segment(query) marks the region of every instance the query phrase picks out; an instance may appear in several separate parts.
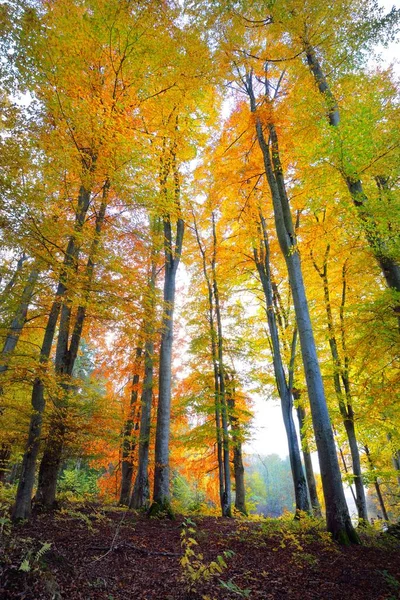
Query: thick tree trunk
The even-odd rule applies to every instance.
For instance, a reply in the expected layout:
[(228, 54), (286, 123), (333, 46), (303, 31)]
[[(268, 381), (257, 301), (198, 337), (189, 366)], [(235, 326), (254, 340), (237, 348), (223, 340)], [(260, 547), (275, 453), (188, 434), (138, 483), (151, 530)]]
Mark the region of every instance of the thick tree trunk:
[[(304, 426), (306, 414), (303, 406), (299, 403), (297, 406), (297, 413), (299, 424), (300, 434), (302, 445), (304, 462), (307, 482), (311, 505), (314, 515), (319, 518), (322, 517), (321, 507), (319, 502), (316, 485), (311, 456), (306, 435), (304, 430)], [(299, 396), (294, 398), (298, 401)]]
[(159, 395), (157, 415), (155, 454), (155, 472), (153, 501), (158, 505), (150, 510), (170, 510), (170, 490), (169, 449), (170, 427), (171, 397), (171, 376), (173, 333), (173, 316), (175, 297), (175, 280), (176, 270), (172, 258), (170, 261), (166, 260), (164, 288), (164, 308), (163, 329), (161, 338), (159, 376)]
[[(49, 509), (55, 506), (58, 473), (62, 459), (66, 429), (66, 422), (68, 414), (69, 395), (72, 390), (70, 382), (79, 348), (86, 315), (86, 305), (90, 294), (94, 272), (95, 261), (106, 211), (108, 198), (109, 183), (107, 180), (103, 187), (103, 196), (99, 211), (96, 217), (94, 237), (91, 246), (85, 272), (86, 286), (84, 297), (84, 303), (78, 307), (70, 337), (71, 323), (71, 301), (66, 296), (62, 304), (55, 360), (55, 372), (60, 381), (59, 388), (60, 398), (51, 419), (49, 431), (39, 471), (38, 486), (35, 498), (36, 502), (42, 506)], [(79, 248), (76, 246), (70, 272), (76, 272), (78, 267), (78, 258)]]
[(254, 248), (255, 261), (265, 295), (267, 317), (272, 347), (274, 372), (276, 384), (281, 403), (282, 414), (288, 443), (289, 454), (296, 506), (296, 516), (300, 511), (309, 512), (310, 508), (307, 492), (307, 486), (303, 471), (298, 440), (293, 417), (293, 410), (292, 393), (287, 381), (283, 364), (277, 322), (274, 308), (270, 261), (270, 255), (268, 237), (265, 221), (260, 211), (260, 216), (263, 238), (260, 253)]
[(244, 475), (244, 469), (242, 453), (242, 444), (238, 441), (234, 441), (233, 448), (233, 462), (234, 468), (235, 490), (235, 507), (237, 511), (246, 516), (248, 515), (246, 504), (245, 484)]
[(242, 448), (241, 431), (239, 419), (235, 414), (236, 399), (235, 382), (235, 374), (233, 373), (230, 379), (229, 374), (225, 369), (226, 385), (226, 394), (231, 430), (231, 435), (233, 451), (234, 481), (235, 479), (235, 508), (244, 515), (247, 515), (244, 473), (244, 469), (242, 453)]
[[(157, 275), (157, 259), (156, 240), (152, 248), (151, 260), (151, 269), (148, 284), (148, 297), (147, 304), (148, 308), (145, 319), (144, 376), (141, 400), (141, 413), (139, 435), (138, 460), (138, 467), (130, 502), (130, 508), (137, 509), (148, 508), (150, 499), (149, 474), (148, 474), (151, 419), (151, 413), (153, 393), (154, 349), (155, 310), (156, 306), (155, 290)], [(154, 221), (153, 226), (157, 227), (158, 221)]]
[[(386, 248), (386, 244), (373, 217), (368, 208), (368, 199), (361, 181), (357, 175), (350, 175), (343, 170), (343, 176), (354, 204), (357, 209), (364, 228), (365, 235), (373, 253), (380, 267), (388, 287), (400, 292), (400, 266), (393, 257), (391, 257)], [(320, 93), (324, 96), (328, 110), (328, 119), (331, 126), (338, 127), (340, 123), (340, 116), (338, 104), (326, 78), (314, 49), (308, 41), (304, 39), (304, 47), (309, 67)], [(397, 302), (395, 309), (396, 314), (400, 316), (400, 306)]]
[[(39, 447), (45, 403), (43, 378), (38, 374), (34, 382), (32, 393), (32, 412), (29, 429), (27, 444), (23, 459), (20, 478), (14, 507), (12, 513), (13, 520), (30, 518), (32, 493), (34, 484), (36, 463)], [(78, 236), (82, 229), (90, 201), (90, 192), (81, 186), (79, 196), (74, 229), (74, 233), (69, 240), (65, 255), (64, 262), (56, 293), (56, 298), (52, 305), (46, 327), (39, 360), (39, 367), (46, 372), (54, 336), (62, 301), (67, 289), (66, 282), (68, 271), (71, 267), (79, 250)]]
[(169, 171), (172, 165), (173, 170), (175, 211), (179, 216), (177, 220), (175, 243), (173, 248), (171, 217), (170, 213), (164, 216), (164, 243), (165, 265), (164, 292), (163, 298), (164, 304), (164, 312), (160, 351), (159, 380), (159, 393), (157, 413), (155, 452), (155, 466), (153, 503), (149, 510), (149, 514), (156, 514), (161, 511), (166, 511), (171, 517), (170, 496), (169, 442), (170, 436), (171, 389), (172, 350), (173, 338), (173, 319), (175, 299), (175, 286), (176, 274), (181, 255), (184, 232), (184, 222), (180, 216), (180, 190), (179, 173), (176, 163), (175, 146), (170, 152), (170, 159), (163, 158), (161, 175), (160, 179), (161, 191), (166, 202), (168, 201), (167, 182)]
[(139, 372), (142, 354), (142, 347), (138, 346), (136, 350), (135, 367), (135, 372), (132, 379), (132, 388), (130, 402), (129, 414), (125, 424), (122, 443), (121, 485), (119, 504), (129, 506), (131, 487), (133, 472), (133, 455), (136, 445), (136, 440), (131, 439), (133, 432), (138, 430), (141, 410), (138, 404), (138, 386), (140, 377)]
[[(277, 134), (273, 124), (268, 125), (271, 145), (271, 157), (269, 144), (265, 140), (261, 119), (256, 117), (256, 130), (258, 142), (263, 155), (266, 174), (272, 197), (276, 230), (280, 247), (286, 263), (292, 292), (298, 330), (317, 447), (326, 509), (327, 527), (335, 539), (344, 544), (359, 543), (359, 539), (352, 525), (344, 495), (334, 439), (321, 376), (303, 279), (300, 259), (280, 160)], [(256, 103), (252, 85), (252, 74), (246, 82), (252, 112), (256, 113)]]
[(151, 334), (145, 342), (145, 367), (142, 396), (141, 397), (141, 414), (139, 434), (138, 467), (132, 494), (130, 504), (130, 508), (137, 509), (148, 508), (150, 498), (149, 477), (148, 473), (151, 420), (151, 411), (153, 392), (153, 385), (154, 343)]

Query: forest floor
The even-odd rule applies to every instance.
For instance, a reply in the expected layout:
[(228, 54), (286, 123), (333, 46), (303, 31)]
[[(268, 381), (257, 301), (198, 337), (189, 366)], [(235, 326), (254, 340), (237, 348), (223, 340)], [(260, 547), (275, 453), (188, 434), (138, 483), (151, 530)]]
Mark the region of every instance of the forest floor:
[(364, 546), (340, 547), (332, 542), (326, 532), (314, 522), (297, 523), (271, 519), (253, 520), (198, 517), (169, 519), (151, 519), (133, 512), (88, 506), (61, 510), (54, 513), (35, 515), (31, 522), (12, 527), (7, 519), (3, 519), (0, 565), (0, 599), (47, 600), (228, 600), (242, 598), (271, 600), (394, 600), (400, 597), (400, 541), (387, 534), (369, 534), (364, 536)]

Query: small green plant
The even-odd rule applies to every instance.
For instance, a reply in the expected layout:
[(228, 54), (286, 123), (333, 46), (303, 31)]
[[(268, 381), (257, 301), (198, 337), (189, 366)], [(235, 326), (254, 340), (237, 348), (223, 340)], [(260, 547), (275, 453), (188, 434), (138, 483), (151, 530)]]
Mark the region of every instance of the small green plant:
[(0, 483), (0, 511), (6, 508), (8, 509), (11, 507), (15, 500), (16, 491), (17, 487), (16, 485), (6, 484)]
[(393, 596), (392, 594), (385, 599), (387, 600), (395, 600), (399, 597), (400, 589), (400, 582), (392, 575), (386, 570), (382, 570), (384, 571), (380, 571), (380, 572), (389, 588), (393, 591)]
[(96, 530), (93, 526), (91, 518), (86, 514), (80, 511), (67, 508), (63, 508), (58, 511), (56, 517), (58, 520), (62, 520), (70, 518), (70, 519), (77, 520), (87, 527), (88, 531), (93, 532)]
[(219, 580), (220, 584), (222, 588), (243, 598), (250, 598), (251, 590), (249, 589), (243, 589), (241, 588), (230, 579), (226, 582)]
[(27, 555), (23, 560), (20, 565), (19, 570), (26, 573), (30, 572), (34, 570), (40, 569), (40, 564), (41, 560), (46, 552), (51, 548), (51, 543), (45, 542), (37, 552), (33, 554), (33, 551), (29, 551)]
[[(193, 536), (196, 534), (196, 525), (189, 517), (184, 521), (181, 536), (181, 545), (183, 549), (183, 555), (180, 560), (180, 564), (182, 568), (182, 578), (188, 593), (193, 593), (200, 584), (208, 582), (218, 575), (222, 574), (227, 567), (225, 560), (233, 556), (233, 551), (224, 551), (223, 556), (218, 555), (215, 560), (208, 563), (205, 562), (203, 554), (197, 551), (198, 544)], [(203, 596), (203, 600), (210, 600), (210, 596)]]

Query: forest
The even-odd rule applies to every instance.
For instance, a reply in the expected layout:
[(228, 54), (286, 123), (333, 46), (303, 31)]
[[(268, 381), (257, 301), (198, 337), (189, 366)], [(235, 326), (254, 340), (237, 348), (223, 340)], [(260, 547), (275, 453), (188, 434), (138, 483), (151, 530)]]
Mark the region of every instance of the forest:
[[(383, 7), (377, 0), (218, 0), (4, 0), (0, 5), (1, 52), (0, 69), (0, 511), (2, 592), (9, 598), (137, 598), (150, 599), (307, 598), (395, 599), (400, 590), (399, 546), (400, 528), (400, 114), (398, 69), (381, 55), (398, 40), (400, 8)], [(249, 450), (255, 429), (261, 428), (258, 403), (279, 403), (289, 456)], [(298, 573), (309, 583), (299, 590)]]

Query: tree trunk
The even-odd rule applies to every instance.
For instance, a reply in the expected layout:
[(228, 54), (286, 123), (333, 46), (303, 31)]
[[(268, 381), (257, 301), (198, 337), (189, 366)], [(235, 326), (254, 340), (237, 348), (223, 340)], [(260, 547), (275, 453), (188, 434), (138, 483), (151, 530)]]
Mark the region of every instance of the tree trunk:
[(222, 428), (222, 444), (224, 472), (224, 490), (222, 500), (222, 512), (223, 516), (232, 517), (231, 506), (231, 485), (230, 462), (230, 449), (228, 423), (228, 418), (227, 401), (225, 387), (225, 373), (223, 355), (223, 345), (222, 324), (218, 285), (216, 275), (216, 257), (217, 243), (215, 221), (215, 217), (213, 212), (212, 217), (213, 249), (212, 270), (212, 286), (217, 326), (216, 349), (217, 349), (218, 383), (219, 399), (218, 406), (220, 411)]
[(150, 495), (148, 469), (151, 420), (151, 409), (153, 393), (153, 365), (154, 343), (151, 336), (145, 341), (145, 369), (142, 394), (141, 399), (141, 414), (139, 439), (138, 462), (138, 467), (132, 494), (130, 504), (130, 508), (136, 509), (147, 508), (149, 504)]
[(278, 329), (274, 307), (270, 262), (270, 256), (268, 236), (264, 217), (259, 211), (263, 238), (260, 253), (254, 248), (254, 258), (263, 288), (266, 304), (268, 325), (272, 344), (273, 362), (276, 385), (281, 402), (282, 413), (288, 444), (290, 463), (295, 495), (296, 509), (296, 516), (300, 511), (309, 512), (310, 508), (307, 492), (307, 484), (304, 476), (297, 436), (294, 423), (293, 412), (292, 392), (288, 384), (283, 364)]
[[(214, 319), (214, 305), (213, 290), (211, 281), (207, 271), (207, 264), (205, 251), (202, 245), (194, 213), (193, 212), (194, 226), (196, 237), (202, 258), (203, 273), (207, 285), (208, 295), (208, 318), (210, 335), (211, 349), (211, 357), (213, 366), (214, 384), (215, 423), (216, 427), (217, 460), (218, 470), (219, 494), (222, 516), (228, 516), (224, 514), (225, 480), (223, 453), (223, 444), (221, 424), (220, 405), (220, 395), (218, 371), (217, 345), (216, 338), (217, 337)], [(215, 251), (214, 251), (212, 260), (215, 261)]]
[[(400, 266), (395, 259), (391, 257), (386, 248), (386, 244), (372, 215), (369, 211), (367, 194), (364, 191), (362, 183), (357, 175), (350, 175), (344, 171), (342, 173), (355, 207), (357, 208), (364, 230), (365, 235), (373, 253), (380, 267), (388, 287), (400, 292)], [(331, 126), (338, 127), (340, 122), (340, 118), (339, 107), (322, 69), (314, 49), (308, 41), (304, 39), (304, 47), (309, 67), (319, 91), (324, 96), (328, 110), (328, 119)], [(396, 314), (400, 316), (400, 304), (397, 302), (395, 309)]]
[(389, 432), (387, 435), (388, 442), (391, 444), (392, 448), (392, 461), (393, 467), (397, 473), (397, 480), (399, 487), (400, 485), (400, 450), (399, 450), (394, 447), (393, 449), (392, 436)]
[(30, 273), (28, 279), (21, 296), (20, 303), (16, 310), (12, 321), (8, 330), (1, 354), (0, 375), (7, 371), (8, 368), (7, 359), (15, 349), (19, 339), (22, 330), (25, 323), (30, 302), (32, 298), (34, 290), (38, 278), (39, 272), (35, 266)]
[(234, 480), (235, 480), (235, 509), (247, 517), (245, 486), (244, 475), (244, 468), (242, 454), (242, 448), (241, 431), (239, 419), (235, 414), (236, 401), (235, 378), (235, 373), (233, 372), (230, 378), (230, 374), (225, 368), (226, 388), (226, 396), (228, 408), (230, 425), (231, 425), (231, 433), (233, 452)]
[(4, 483), (5, 478), (7, 472), (9, 468), (9, 461), (11, 456), (11, 452), (12, 446), (8, 443), (2, 443), (0, 447), (0, 483)]
[[(386, 522), (390, 521), (385, 505), (378, 478), (374, 476), (374, 485), (382, 512), (383, 518)], [(367, 458), (373, 472), (375, 470), (375, 466), (370, 453), (368, 446), (365, 446), (364, 448)]]
[[(347, 436), (352, 460), (353, 479), (356, 492), (356, 505), (360, 525), (364, 522), (368, 522), (367, 508), (362, 476), (360, 457), (355, 429), (354, 418), (354, 414), (351, 401), (350, 384), (348, 377), (348, 368), (344, 369), (339, 353), (334, 324), (330, 298), (328, 276), (328, 260), (330, 249), (329, 243), (326, 248), (323, 264), (321, 269), (314, 261), (314, 267), (322, 279), (329, 337), (329, 344), (334, 367), (333, 379), (335, 391), (340, 411)], [(345, 299), (346, 282), (344, 278), (344, 284), (342, 296), (341, 314), (342, 328), (342, 340), (344, 340), (344, 334), (343, 311)], [(346, 401), (345, 403), (341, 382), (341, 378), (345, 387)]]
[(141, 400), (141, 414), (139, 434), (138, 463), (138, 467), (130, 503), (130, 508), (137, 509), (148, 508), (150, 498), (149, 477), (148, 473), (151, 418), (151, 412), (153, 393), (154, 348), (155, 293), (156, 280), (157, 276), (157, 267), (155, 246), (153, 246), (151, 261), (151, 272), (148, 284), (149, 299), (148, 304), (149, 308), (146, 315), (145, 332), (145, 348), (144, 355), (145, 367), (143, 385)]
[(169, 455), (170, 422), (171, 404), (171, 380), (173, 329), (173, 318), (175, 299), (175, 286), (176, 274), (181, 255), (184, 232), (184, 222), (180, 215), (180, 186), (178, 169), (176, 164), (175, 147), (170, 151), (170, 159), (163, 158), (160, 182), (162, 194), (166, 202), (168, 201), (167, 182), (170, 167), (173, 171), (175, 211), (179, 215), (177, 221), (175, 243), (173, 248), (171, 214), (165, 214), (164, 219), (164, 243), (165, 265), (164, 292), (163, 298), (164, 304), (164, 311), (160, 351), (159, 380), (159, 393), (157, 415), (155, 451), (155, 466), (153, 504), (148, 511), (150, 515), (165, 511), (172, 517), (170, 504)]
[[(26, 284), (23, 290), (19, 305), (14, 313), (14, 317), (9, 327), (0, 357), (0, 377), (6, 373), (8, 369), (8, 361), (15, 349), (24, 325), (26, 321), (27, 314), (39, 273), (38, 269), (34, 267), (30, 273)], [(0, 481), (2, 480), (2, 476), (7, 468), (7, 461), (6, 456), (11, 457), (11, 440), (7, 443), (3, 443), (2, 446), (0, 464)], [(3, 387), (4, 383), (0, 383), (0, 399), (4, 392)], [(4, 413), (4, 407), (0, 405), (0, 418)]]
[(4, 290), (0, 294), (0, 305), (5, 301), (11, 292), (15, 285), (17, 281), (18, 276), (22, 269), (24, 263), (28, 258), (24, 251), (23, 253), (17, 262), (17, 265), (15, 270), (11, 277), (10, 281), (5, 285)]
[[(344, 495), (334, 439), (324, 392), (304, 285), (300, 259), (280, 160), (277, 134), (273, 124), (268, 125), (271, 145), (271, 157), (269, 144), (265, 139), (261, 119), (256, 115), (256, 132), (259, 145), (263, 155), (266, 174), (271, 193), (274, 211), (275, 226), (280, 247), (285, 259), (292, 291), (298, 330), (316, 441), (319, 459), (326, 509), (327, 527), (335, 539), (344, 544), (359, 543), (359, 539), (352, 525)], [(246, 80), (247, 90), (249, 94), (251, 111), (256, 113), (256, 103), (252, 85), (252, 73)], [(268, 92), (266, 98), (268, 102)]]
[(26, 448), (23, 459), (20, 478), (15, 502), (12, 513), (13, 520), (26, 519), (30, 517), (31, 511), (31, 500), (34, 483), (36, 462), (39, 448), (43, 417), (45, 407), (44, 386), (43, 378), (40, 374), (40, 370), (45, 372), (47, 368), (58, 318), (60, 311), (62, 299), (65, 295), (67, 288), (66, 283), (68, 275), (68, 271), (72, 266), (79, 251), (79, 235), (82, 229), (90, 201), (90, 192), (82, 185), (79, 194), (73, 235), (70, 237), (65, 254), (63, 266), (56, 292), (56, 296), (50, 311), (40, 352), (38, 375), (34, 382), (32, 393), (32, 411)]
[[(299, 424), (300, 434), (302, 445), (304, 462), (308, 489), (310, 497), (310, 501), (314, 516), (319, 518), (322, 517), (321, 507), (318, 498), (316, 485), (311, 456), (306, 435), (304, 430), (304, 426), (306, 414), (303, 406), (299, 403), (297, 406), (297, 413)], [(294, 399), (299, 400), (299, 395)]]
[[(59, 389), (60, 397), (50, 422), (50, 427), (39, 471), (38, 486), (35, 498), (37, 503), (46, 508), (51, 508), (55, 506), (57, 479), (63, 451), (66, 431), (66, 422), (68, 414), (69, 395), (73, 389), (70, 382), (79, 348), (86, 315), (86, 306), (90, 294), (94, 272), (95, 261), (106, 211), (108, 198), (109, 184), (107, 180), (103, 187), (103, 195), (99, 211), (96, 218), (94, 237), (91, 246), (85, 272), (86, 288), (84, 295), (84, 303), (78, 307), (74, 322), (71, 336), (70, 337), (71, 321), (71, 300), (65, 297), (62, 304), (55, 360), (55, 371), (59, 381)], [(73, 260), (70, 271), (76, 272), (78, 267), (78, 258), (79, 248), (76, 246)]]
[(140, 377), (139, 372), (142, 354), (142, 347), (138, 346), (136, 350), (135, 367), (135, 372), (132, 379), (132, 387), (130, 403), (129, 414), (124, 427), (122, 446), (121, 484), (119, 504), (129, 506), (133, 471), (133, 455), (136, 445), (136, 440), (132, 439), (133, 431), (137, 431), (141, 412), (140, 405), (138, 407), (138, 386)]

